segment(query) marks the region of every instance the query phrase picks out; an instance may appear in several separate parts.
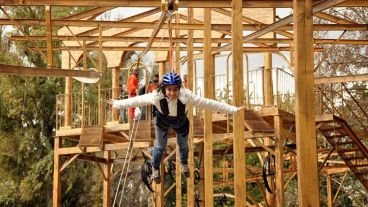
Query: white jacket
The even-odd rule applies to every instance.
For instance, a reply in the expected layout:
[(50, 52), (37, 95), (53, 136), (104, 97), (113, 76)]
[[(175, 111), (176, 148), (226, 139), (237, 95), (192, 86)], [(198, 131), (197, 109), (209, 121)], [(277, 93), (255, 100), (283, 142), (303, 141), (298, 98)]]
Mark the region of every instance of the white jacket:
[[(184, 104), (186, 104), (186, 109), (189, 103), (193, 106), (223, 113), (234, 113), (238, 111), (238, 108), (221, 102), (205, 98), (195, 95), (189, 90), (185, 88), (180, 88), (180, 91), (178, 99)], [(147, 94), (127, 99), (121, 100), (114, 100), (112, 107), (116, 109), (121, 109), (131, 107), (137, 107), (149, 105), (154, 105), (162, 113), (160, 105), (160, 100), (165, 98), (164, 94), (155, 90), (154, 92)], [(168, 99), (169, 111), (169, 116), (177, 116), (177, 100), (172, 102)]]

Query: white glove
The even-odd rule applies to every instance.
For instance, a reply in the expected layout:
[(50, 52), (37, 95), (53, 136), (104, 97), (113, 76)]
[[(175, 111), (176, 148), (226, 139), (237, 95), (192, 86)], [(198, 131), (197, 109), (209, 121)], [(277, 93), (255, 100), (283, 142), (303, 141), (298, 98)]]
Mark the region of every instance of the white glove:
[(135, 119), (139, 119), (141, 116), (141, 112), (140, 107), (135, 107), (134, 116), (135, 114)]

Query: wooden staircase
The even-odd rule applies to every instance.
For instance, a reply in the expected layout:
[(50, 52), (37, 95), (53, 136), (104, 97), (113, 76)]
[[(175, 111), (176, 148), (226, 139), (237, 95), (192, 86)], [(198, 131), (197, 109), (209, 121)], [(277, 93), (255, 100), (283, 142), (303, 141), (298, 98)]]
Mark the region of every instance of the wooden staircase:
[(346, 122), (346, 121), (338, 117), (333, 116), (331, 120), (324, 120), (316, 124), (318, 129), (332, 146), (341, 158), (355, 175), (362, 184), (368, 191), (368, 151), (367, 147), (363, 144), (350, 127)]

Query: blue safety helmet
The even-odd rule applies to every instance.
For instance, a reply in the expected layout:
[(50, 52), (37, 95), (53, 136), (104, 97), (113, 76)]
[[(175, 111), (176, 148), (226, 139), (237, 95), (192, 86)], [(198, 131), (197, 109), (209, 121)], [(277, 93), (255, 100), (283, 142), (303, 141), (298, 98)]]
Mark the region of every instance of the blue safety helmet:
[(163, 86), (172, 85), (176, 85), (181, 86), (182, 82), (181, 78), (178, 74), (174, 73), (167, 73), (163, 76), (162, 80), (162, 84)]

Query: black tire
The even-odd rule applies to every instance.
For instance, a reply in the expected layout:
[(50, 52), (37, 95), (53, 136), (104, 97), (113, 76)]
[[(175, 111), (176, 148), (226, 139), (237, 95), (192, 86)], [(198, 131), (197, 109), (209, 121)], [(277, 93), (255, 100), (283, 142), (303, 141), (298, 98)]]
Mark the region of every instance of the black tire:
[(271, 187), (269, 183), (267, 178), (270, 177), (268, 176), (274, 177), (275, 173), (276, 172), (272, 169), (275, 169), (275, 156), (273, 155), (268, 155), (264, 160), (262, 174), (263, 179), (266, 190), (270, 193), (273, 193), (274, 191), (273, 187)]
[(151, 179), (152, 173), (152, 168), (151, 163), (147, 160), (142, 164), (141, 171), (141, 177), (143, 182), (146, 186), (151, 192), (155, 192), (154, 191), (151, 186), (152, 182), (152, 177)]

